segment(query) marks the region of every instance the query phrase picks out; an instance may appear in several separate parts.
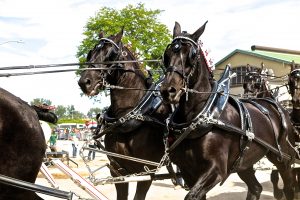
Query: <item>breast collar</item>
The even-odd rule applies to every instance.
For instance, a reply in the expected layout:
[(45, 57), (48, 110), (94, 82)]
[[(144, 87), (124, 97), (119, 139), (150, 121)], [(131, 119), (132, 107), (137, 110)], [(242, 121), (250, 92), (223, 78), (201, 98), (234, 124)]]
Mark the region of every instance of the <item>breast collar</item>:
[(232, 74), (229, 66), (227, 66), (222, 76), (219, 81), (214, 81), (213, 86), (212, 92), (207, 101), (204, 107), (198, 114), (195, 118), (188, 122), (182, 123), (178, 123), (174, 122), (174, 117), (178, 111), (178, 107), (175, 111), (171, 116), (169, 120), (168, 125), (169, 130), (175, 131), (175, 135), (177, 131), (177, 133), (182, 133), (185, 129), (190, 128), (195, 128), (193, 129), (199, 128), (200, 125), (202, 129), (207, 129), (207, 123), (203, 123), (205, 120), (210, 119), (218, 119), (222, 113), (223, 109), (224, 109), (229, 97), (230, 81)]
[(161, 122), (155, 118), (150, 116), (157, 110), (157, 109), (161, 104), (162, 103), (162, 99), (159, 92), (158, 93), (162, 80), (162, 79), (156, 83), (152, 84), (152, 85), (136, 107), (129, 112), (123, 116), (119, 118), (117, 118), (109, 116), (109, 109), (104, 113), (102, 123), (104, 126), (101, 131), (100, 135), (102, 135), (106, 134), (101, 132), (111, 131), (111, 130), (120, 126), (124, 126), (127, 124), (125, 123), (130, 123), (131, 128), (126, 131), (127, 132), (131, 131), (135, 129), (142, 124), (140, 123), (143, 122), (153, 122), (161, 126), (165, 126), (165, 123)]

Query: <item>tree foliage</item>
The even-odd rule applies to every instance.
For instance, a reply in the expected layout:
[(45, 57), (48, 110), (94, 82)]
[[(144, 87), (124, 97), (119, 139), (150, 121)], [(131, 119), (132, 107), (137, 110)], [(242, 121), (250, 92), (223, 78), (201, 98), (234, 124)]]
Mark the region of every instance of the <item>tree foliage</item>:
[(101, 109), (99, 108), (90, 108), (87, 114), (87, 116), (91, 119), (95, 119), (96, 115), (100, 113), (101, 113)]
[[(84, 114), (80, 112), (75, 109), (74, 105), (62, 106), (64, 105), (57, 105), (53, 111), (57, 116), (59, 120), (66, 119), (74, 119), (74, 120), (78, 119), (82, 119), (86, 118), (85, 114)], [(48, 99), (40, 98), (34, 98), (30, 103), (30, 105), (41, 105), (43, 104), (52, 105), (52, 101)]]
[(140, 3), (135, 6), (129, 5), (120, 10), (112, 9), (114, 8), (104, 7), (99, 10), (94, 17), (90, 17), (85, 27), (84, 34), (86, 36), (78, 48), (77, 56), (81, 62), (85, 62), (87, 53), (97, 44), (99, 31), (103, 31), (107, 36), (118, 33), (124, 26), (124, 35), (122, 40), (125, 45), (130, 46), (130, 49), (134, 52), (138, 59), (160, 59), (163, 52), (164, 52), (166, 45), (171, 41), (171, 36), (167, 27), (158, 21), (157, 17), (163, 10), (151, 10), (145, 8), (144, 4)]
[(52, 103), (50, 100), (42, 98), (37, 98), (33, 99), (30, 103), (30, 105), (43, 105), (44, 104), (51, 105)]
[(59, 105), (57, 106), (56, 107), (54, 112), (60, 120), (60, 118), (66, 118), (67, 117), (66, 108), (65, 106)]

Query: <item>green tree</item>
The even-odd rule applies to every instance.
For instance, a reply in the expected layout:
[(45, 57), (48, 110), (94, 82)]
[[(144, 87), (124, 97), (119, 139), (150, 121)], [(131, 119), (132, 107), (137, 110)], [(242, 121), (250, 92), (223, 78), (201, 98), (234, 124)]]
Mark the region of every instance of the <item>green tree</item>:
[[(144, 4), (140, 3), (135, 6), (131, 5), (130, 4), (121, 10), (117, 10), (112, 8), (106, 7), (101, 8), (95, 16), (90, 18), (85, 26), (84, 34), (86, 37), (81, 43), (79, 47), (78, 46), (77, 56), (80, 62), (85, 62), (87, 54), (97, 43), (98, 39), (98, 35), (100, 31), (104, 31), (107, 36), (118, 33), (124, 25), (124, 35), (122, 40), (125, 45), (129, 43), (131, 49), (138, 57), (138, 59), (159, 59), (164, 51), (171, 38), (168, 28), (163, 24), (158, 21), (157, 16), (163, 11), (158, 9), (154, 10), (146, 9)], [(150, 66), (150, 63), (146, 64)]]
[(58, 105), (54, 111), (54, 112), (60, 120), (60, 118), (65, 118), (67, 115), (66, 110), (67, 112), (67, 108), (66, 107), (62, 105)]
[(82, 113), (76, 110), (74, 106), (75, 105), (62, 106), (64, 105), (58, 105), (54, 111), (54, 112), (58, 117), (61, 122), (62, 120), (83, 119), (87, 117)]
[(101, 109), (99, 108), (90, 108), (87, 114), (88, 117), (92, 119), (92, 118), (96, 118), (94, 117), (101, 112)]
[(33, 99), (30, 103), (30, 105), (40, 105), (44, 104), (51, 105), (52, 103), (50, 100), (42, 98), (37, 98)]
[(74, 105), (69, 105), (69, 107), (68, 105), (66, 109), (68, 117), (72, 119), (74, 118), (74, 115), (75, 109)]
[(73, 118), (71, 119), (81, 119), (85, 118), (85, 115), (82, 113), (78, 111), (74, 110), (72, 116)]

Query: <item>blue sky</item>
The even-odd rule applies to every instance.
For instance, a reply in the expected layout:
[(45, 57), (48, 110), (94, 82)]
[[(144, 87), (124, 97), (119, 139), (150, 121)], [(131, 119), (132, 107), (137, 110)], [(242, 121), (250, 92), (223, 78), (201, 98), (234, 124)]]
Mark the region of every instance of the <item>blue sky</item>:
[[(181, 24), (182, 29), (192, 33), (208, 20), (206, 29), (201, 39), (211, 51), (211, 56), (216, 62), (236, 49), (250, 50), (251, 45), (258, 45), (299, 50), (300, 46), (298, 20), (300, 16), (298, 9), (300, 5), (300, 1), (294, 0), (271, 0), (245, 0), (241, 1), (231, 0), (174, 0), (132, 1), (128, 0), (122, 1), (105, 0), (0, 0), (0, 51), (0, 67), (19, 65), (29, 65), (63, 63), (70, 63), (77, 62), (75, 55), (79, 44), (83, 37), (83, 28), (89, 17), (93, 16), (102, 6), (106, 6), (119, 9), (124, 7), (128, 4), (144, 3), (147, 8), (164, 10), (158, 18), (172, 31), (176, 20)], [(30, 101), (34, 98), (41, 98), (50, 99), (54, 105), (74, 105), (76, 109), (86, 113), (90, 107), (102, 107), (109, 104), (108, 98), (98, 97), (103, 102), (94, 104), (92, 100), (80, 96), (80, 90), (77, 84), (77, 79), (73, 73), (55, 74), (0, 78), (0, 86), (26, 101)], [(11, 42), (2, 44), (7, 41), (20, 41), (24, 43)]]

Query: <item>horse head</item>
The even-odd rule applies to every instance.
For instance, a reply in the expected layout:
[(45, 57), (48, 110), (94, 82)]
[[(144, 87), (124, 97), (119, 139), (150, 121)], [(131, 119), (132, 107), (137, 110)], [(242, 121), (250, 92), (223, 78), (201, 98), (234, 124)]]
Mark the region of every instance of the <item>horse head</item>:
[(185, 32), (181, 32), (181, 27), (179, 23), (175, 22), (173, 33), (173, 41), (167, 47), (164, 53), (163, 59), (166, 70), (165, 78), (162, 84), (161, 91), (162, 96), (166, 102), (175, 104), (179, 102), (180, 98), (183, 96), (186, 91), (185, 89), (193, 86), (197, 80), (197, 75), (195, 74), (199, 72), (200, 59), (202, 52), (200, 48), (197, 43), (198, 40), (204, 31), (207, 22), (192, 34)]
[(259, 92), (260, 92), (262, 87), (263, 82), (262, 73), (261, 75), (262, 69), (263, 68), (256, 68), (252, 69), (249, 64), (247, 64), (246, 69), (246, 75), (244, 76), (243, 85), (244, 90), (244, 94), (250, 94), (248, 93), (255, 95)]
[(300, 65), (293, 62), (291, 66), (291, 70), (289, 76), (289, 81), (288, 81), (290, 93), (292, 97), (293, 108), (296, 109), (300, 109)]
[[(85, 70), (81, 73), (81, 77), (78, 83), (83, 92), (88, 95), (91, 96), (97, 95), (101, 89), (104, 89), (110, 76), (115, 72), (114, 68), (119, 66), (111, 63), (105, 64), (105, 62), (115, 61), (119, 60), (123, 56), (127, 56), (125, 51), (123, 51), (123, 46), (121, 41), (123, 34), (123, 28), (120, 32), (115, 35), (112, 35), (106, 38), (103, 32), (100, 32), (99, 37), (99, 41), (97, 45), (91, 50), (89, 52), (87, 56), (87, 60), (90, 64), (87, 70)], [(95, 70), (92, 69), (95, 68)]]

